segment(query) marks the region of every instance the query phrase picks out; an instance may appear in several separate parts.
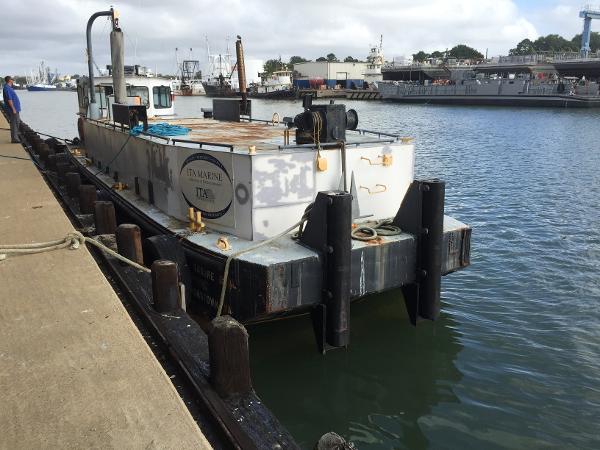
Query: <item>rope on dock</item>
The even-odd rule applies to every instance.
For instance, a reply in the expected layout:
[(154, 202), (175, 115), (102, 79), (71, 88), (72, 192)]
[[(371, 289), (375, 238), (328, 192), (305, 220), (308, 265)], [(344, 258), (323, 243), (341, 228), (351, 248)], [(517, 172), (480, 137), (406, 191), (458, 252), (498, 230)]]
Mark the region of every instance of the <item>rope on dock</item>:
[(44, 242), (36, 243), (16, 244), (0, 245), (0, 261), (6, 259), (8, 255), (12, 254), (17, 255), (35, 254), (48, 252), (68, 248), (72, 250), (78, 249), (85, 243), (92, 245), (121, 261), (139, 270), (150, 274), (151, 270), (123, 256), (96, 240), (85, 236), (77, 231), (73, 231), (61, 239)]

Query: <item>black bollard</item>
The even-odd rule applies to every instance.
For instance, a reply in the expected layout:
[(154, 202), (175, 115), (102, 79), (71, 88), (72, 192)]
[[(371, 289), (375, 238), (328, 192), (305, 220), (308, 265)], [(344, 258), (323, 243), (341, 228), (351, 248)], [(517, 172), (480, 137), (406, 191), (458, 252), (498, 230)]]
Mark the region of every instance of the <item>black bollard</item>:
[(352, 208), (352, 195), (345, 192), (328, 193), (329, 205), (327, 209), (327, 244), (328, 248), (327, 263), (327, 292), (325, 301), (327, 309), (327, 342), (331, 345), (337, 347), (347, 346), (349, 342), (350, 290), (350, 279)]
[(140, 228), (134, 224), (120, 224), (116, 230), (116, 241), (119, 254), (141, 265), (144, 263)]
[(157, 312), (162, 313), (172, 312), (180, 308), (180, 298), (179, 283), (178, 268), (175, 262), (167, 260), (157, 260), (151, 265), (151, 270), (152, 285), (154, 308)]
[(96, 201), (94, 205), (94, 209), (96, 232), (98, 234), (115, 234), (117, 225), (115, 211), (113, 203), (108, 201)]
[(214, 319), (211, 323), (211, 328), (208, 335), (210, 366), (210, 380), (213, 387), (221, 397), (225, 397), (248, 394), (252, 389), (249, 359), (248, 334), (245, 328), (230, 316), (221, 316)]
[(422, 181), (422, 224), (423, 230), (421, 238), (421, 262), (422, 276), (420, 280), (419, 297), (419, 315), (424, 318), (434, 320), (439, 316), (440, 308), (441, 274), (441, 262), (443, 239), (444, 204), (445, 190), (445, 182), (437, 179)]
[(79, 194), (79, 188), (81, 184), (81, 178), (79, 172), (67, 172), (65, 176), (66, 180), (67, 192), (70, 198), (77, 198)]
[(97, 194), (96, 189), (94, 185), (79, 185), (79, 202), (80, 212), (83, 214), (94, 214), (94, 205), (97, 199)]

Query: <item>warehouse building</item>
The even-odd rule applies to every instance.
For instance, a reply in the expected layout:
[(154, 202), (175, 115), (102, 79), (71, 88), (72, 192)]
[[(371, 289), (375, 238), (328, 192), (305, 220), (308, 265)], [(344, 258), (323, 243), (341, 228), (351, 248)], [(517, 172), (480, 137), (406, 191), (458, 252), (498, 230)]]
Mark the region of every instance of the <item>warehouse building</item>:
[(311, 88), (316, 89), (320, 89), (322, 85), (332, 90), (337, 87), (345, 89), (362, 89), (364, 82), (364, 76), (367, 64), (362, 62), (336, 62), (320, 61), (318, 62), (307, 62), (294, 65), (294, 86), (298, 88), (305, 89)]

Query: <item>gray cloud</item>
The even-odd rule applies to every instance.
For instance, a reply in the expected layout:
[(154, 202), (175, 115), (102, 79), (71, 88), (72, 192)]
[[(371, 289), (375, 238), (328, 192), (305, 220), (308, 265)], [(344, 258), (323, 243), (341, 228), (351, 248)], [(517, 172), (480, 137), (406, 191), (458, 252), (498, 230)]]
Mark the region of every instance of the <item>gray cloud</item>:
[[(126, 63), (139, 63), (171, 74), (175, 68), (175, 47), (181, 48), (183, 57), (192, 46), (196, 59), (206, 60), (205, 35), (209, 38), (213, 51), (224, 51), (228, 35), (232, 46), (235, 35), (242, 34), (247, 57), (264, 60), (280, 56), (286, 61), (291, 55), (300, 55), (312, 59), (333, 51), (339, 57), (351, 56), (364, 58), (371, 43), (378, 42), (380, 33), (384, 35), (384, 51), (388, 59), (401, 55), (409, 55), (420, 49), (430, 50), (447, 48), (459, 43), (465, 43), (492, 54), (504, 53), (520, 39), (537, 35), (536, 27), (525, 17), (512, 0), (432, 0), (422, 4), (413, 0), (347, 0), (343, 2), (325, 2), (317, 0), (305, 0), (301, 2), (271, 2), (256, 0), (181, 0), (174, 2), (159, 0), (126, 0), (114, 5), (121, 13), (121, 25), (126, 35)], [(94, 0), (23, 0), (3, 5), (0, 37), (3, 44), (0, 50), (0, 73), (24, 74), (43, 60), (51, 67), (63, 73), (85, 73), (85, 27), (88, 17), (95, 11), (107, 9), (109, 4)], [(109, 25), (105, 19), (97, 19), (93, 32), (96, 63), (103, 68), (109, 61), (108, 39)]]

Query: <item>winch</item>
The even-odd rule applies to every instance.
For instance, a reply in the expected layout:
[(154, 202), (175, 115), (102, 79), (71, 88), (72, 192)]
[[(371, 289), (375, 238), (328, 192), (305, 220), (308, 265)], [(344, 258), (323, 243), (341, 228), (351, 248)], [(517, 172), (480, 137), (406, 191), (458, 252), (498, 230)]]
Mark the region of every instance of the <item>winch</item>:
[(296, 127), (296, 144), (303, 144), (315, 143), (316, 144), (333, 143), (346, 140), (346, 130), (356, 130), (358, 123), (358, 116), (355, 110), (351, 109), (347, 111), (345, 105), (341, 104), (312, 104), (312, 96), (305, 96), (303, 103), (305, 111), (299, 114), (294, 118), (293, 123)]

